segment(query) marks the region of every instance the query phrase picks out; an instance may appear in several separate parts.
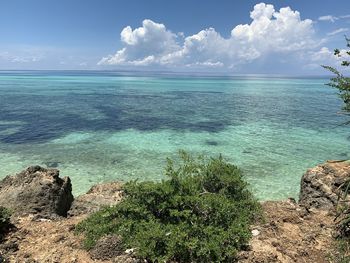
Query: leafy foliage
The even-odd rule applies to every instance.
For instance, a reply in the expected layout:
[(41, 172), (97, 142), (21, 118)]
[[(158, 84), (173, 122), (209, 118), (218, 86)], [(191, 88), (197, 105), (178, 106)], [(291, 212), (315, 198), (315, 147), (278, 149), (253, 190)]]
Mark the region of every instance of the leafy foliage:
[(7, 209), (1, 206), (0, 207), (0, 242), (2, 239), (4, 234), (7, 232), (11, 225), (10, 220), (10, 211)]
[(341, 193), (339, 197), (337, 209), (337, 215), (335, 219), (336, 223), (336, 229), (338, 240), (336, 250), (332, 255), (330, 259), (331, 262), (342, 263), (346, 263), (350, 262), (350, 208), (348, 196), (349, 194), (350, 178), (344, 183), (342, 184), (341, 189)]
[(326, 258), (328, 262), (337, 263), (349, 263), (350, 261), (350, 243), (348, 239), (343, 239), (345, 238), (338, 240), (335, 250), (331, 250), (331, 251), (327, 256)]
[(86, 233), (85, 246), (91, 249), (98, 239), (107, 234), (116, 234), (121, 236), (125, 249), (134, 248), (137, 256), (151, 262), (168, 262), (174, 260), (180, 262), (232, 262), (238, 251), (245, 247), (251, 236), (249, 225), (261, 215), (260, 206), (249, 190), (247, 184), (242, 178), (240, 170), (235, 166), (224, 161), (222, 156), (208, 160), (202, 157), (194, 158), (181, 151), (181, 164), (177, 167), (172, 160), (168, 160), (166, 174), (170, 179), (159, 182), (140, 182), (134, 181), (126, 183), (123, 188), (125, 195), (123, 201), (114, 207), (105, 208), (92, 215), (77, 226), (77, 231)]
[[(337, 88), (339, 93), (340, 98), (343, 100), (344, 104), (343, 111), (344, 109), (345, 113), (349, 113), (350, 111), (350, 77), (347, 77), (343, 75), (340, 71), (333, 67), (329, 66), (322, 66), (331, 72), (336, 76), (332, 78), (331, 77), (331, 82), (327, 84), (332, 87)], [(334, 51), (334, 55), (343, 59), (341, 63), (341, 66), (345, 67), (349, 67), (350, 65), (350, 61), (345, 58), (348, 57), (349, 59), (350, 53), (350, 49), (346, 50), (342, 50), (336, 49)], [(350, 48), (350, 39), (346, 37), (345, 36), (346, 44), (347, 48)]]
[[(349, 197), (348, 199), (350, 188), (350, 178), (341, 185), (337, 208), (337, 214), (335, 219), (336, 223), (336, 229), (338, 233), (339, 240), (338, 247), (338, 251), (335, 257), (335, 262), (341, 263), (346, 262), (350, 262), (350, 210)], [(343, 100), (344, 104), (343, 110), (346, 111), (343, 113), (350, 114), (350, 78), (343, 75), (340, 71), (333, 67), (327, 66), (322, 66), (336, 75), (331, 80), (331, 81), (328, 85), (337, 89), (339, 93), (340, 98)], [(334, 49), (334, 55), (343, 58), (341, 65), (343, 67), (350, 67), (350, 61), (344, 57), (350, 58), (350, 38), (345, 37), (346, 42), (347, 50)], [(348, 121), (347, 124), (350, 124)]]
[(350, 190), (350, 178), (349, 178), (341, 185), (340, 190), (338, 197), (337, 214), (335, 219), (336, 223), (336, 227), (339, 237), (343, 238), (350, 239), (350, 209), (349, 198), (348, 198)]

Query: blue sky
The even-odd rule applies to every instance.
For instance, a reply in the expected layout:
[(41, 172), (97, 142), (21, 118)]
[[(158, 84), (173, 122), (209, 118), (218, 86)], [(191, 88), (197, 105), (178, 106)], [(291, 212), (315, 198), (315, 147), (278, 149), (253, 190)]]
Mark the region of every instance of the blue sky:
[(181, 0), (173, 1), (149, 0), (145, 1), (137, 0), (120, 1), (104, 0), (0, 0), (0, 69), (99, 69), (191, 71), (241, 73), (308, 74), (323, 74), (320, 64), (336, 65), (338, 61), (332, 55), (332, 49), (336, 47), (345, 48), (344, 34), (350, 34), (350, 1), (343, 0), (335, 1), (298, 0), (290, 1), (209, 1)]

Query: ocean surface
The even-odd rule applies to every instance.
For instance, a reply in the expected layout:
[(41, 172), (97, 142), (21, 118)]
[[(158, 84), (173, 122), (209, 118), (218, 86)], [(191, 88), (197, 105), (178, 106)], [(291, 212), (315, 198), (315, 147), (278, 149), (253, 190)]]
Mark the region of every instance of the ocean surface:
[(350, 159), (349, 126), (341, 125), (349, 119), (338, 113), (342, 105), (335, 90), (325, 85), (327, 78), (295, 78), (250, 76), (232, 77), (213, 77), (155, 74), (99, 72), (69, 72), (30, 71), (4, 72), (0, 73), (0, 178), (20, 171), (28, 166), (36, 164), (60, 169), (62, 176), (70, 176), (73, 184), (73, 190), (76, 195), (85, 192), (94, 184), (107, 181), (136, 179), (145, 180), (162, 180), (166, 157), (175, 157), (180, 148), (195, 154), (205, 154), (209, 156), (217, 156), (221, 153), (226, 159), (240, 167), (259, 199), (279, 199), (298, 196), (300, 179), (305, 170), (329, 159)]

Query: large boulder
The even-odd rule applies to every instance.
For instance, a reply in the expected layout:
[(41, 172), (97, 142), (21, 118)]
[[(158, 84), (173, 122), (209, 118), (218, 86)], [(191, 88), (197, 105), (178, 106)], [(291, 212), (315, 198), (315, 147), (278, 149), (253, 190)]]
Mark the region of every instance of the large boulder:
[(109, 182), (95, 185), (85, 194), (78, 196), (74, 201), (71, 208), (68, 213), (69, 216), (76, 216), (84, 214), (89, 214), (98, 211), (101, 207), (114, 205), (121, 201), (123, 192), (122, 191), (122, 183), (118, 182)]
[(16, 215), (34, 214), (41, 217), (50, 218), (60, 216), (67, 216), (67, 212), (70, 208), (73, 201), (72, 188), (71, 182), (69, 177), (60, 178), (58, 169), (46, 169), (39, 166), (33, 166), (15, 175), (5, 177), (0, 183), (0, 206), (3, 206), (11, 210)]
[(302, 176), (301, 183), (300, 195), (299, 204), (309, 210), (317, 209), (331, 211), (336, 206), (338, 201), (338, 197), (341, 192), (341, 188), (344, 184), (350, 177), (350, 161), (329, 161), (323, 164), (322, 164), (310, 169)]

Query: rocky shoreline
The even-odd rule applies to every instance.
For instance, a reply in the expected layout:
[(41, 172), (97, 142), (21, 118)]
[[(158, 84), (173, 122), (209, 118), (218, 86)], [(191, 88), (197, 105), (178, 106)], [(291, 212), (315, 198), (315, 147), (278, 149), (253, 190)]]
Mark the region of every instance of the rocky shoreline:
[[(72, 187), (69, 177), (60, 178), (58, 169), (48, 169), (35, 166), (29, 168), (14, 176), (8, 176), (0, 182), (0, 205), (8, 208), (13, 211), (12, 221), (15, 227), (0, 245), (0, 261), (6, 259), (11, 262), (140, 262), (133, 258), (129, 251), (115, 255), (113, 252), (118, 245), (118, 241), (109, 236), (101, 240), (94, 250), (87, 252), (81, 246), (82, 237), (74, 233), (75, 225), (102, 206), (114, 205), (122, 199), (121, 183), (115, 182), (95, 185), (85, 194), (74, 199), (71, 191)], [(334, 209), (337, 202), (339, 187), (350, 175), (350, 163), (346, 161), (329, 161), (308, 170), (301, 179), (300, 200), (297, 202), (292, 199), (281, 201), (268, 201), (262, 203), (265, 218), (265, 222), (258, 225), (252, 226), (253, 237), (250, 242), (248, 249), (239, 254), (238, 262), (330, 262), (333, 253), (334, 241), (333, 235), (334, 223)]]

